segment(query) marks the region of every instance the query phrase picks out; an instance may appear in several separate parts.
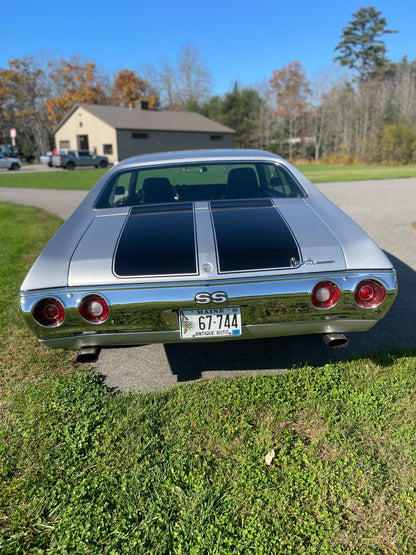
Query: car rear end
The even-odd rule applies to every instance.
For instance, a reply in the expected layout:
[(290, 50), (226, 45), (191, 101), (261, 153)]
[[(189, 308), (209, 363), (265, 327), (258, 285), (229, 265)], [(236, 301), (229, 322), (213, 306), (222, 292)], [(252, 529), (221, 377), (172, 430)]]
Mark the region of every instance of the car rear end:
[[(92, 192), (74, 216), (45, 250), (22, 286), (21, 305), (25, 321), (41, 342), (50, 347), (115, 346), (160, 342), (231, 340), (316, 333), (326, 335), (368, 330), (387, 313), (397, 295), (396, 273), (387, 257), (352, 220), (316, 191), (300, 187), (287, 169), (257, 166), (261, 164), (276, 166), (276, 158), (231, 161), (231, 151), (226, 160), (211, 168), (212, 152), (203, 163), (190, 162), (175, 164), (171, 173), (163, 166), (150, 164), (142, 169), (127, 163), (112, 170), (97, 193)], [(250, 193), (244, 198), (233, 198), (230, 187), (232, 170), (238, 169), (238, 180), (247, 165), (266, 181), (262, 196)], [(158, 199), (145, 196), (150, 178), (152, 195), (158, 190)]]

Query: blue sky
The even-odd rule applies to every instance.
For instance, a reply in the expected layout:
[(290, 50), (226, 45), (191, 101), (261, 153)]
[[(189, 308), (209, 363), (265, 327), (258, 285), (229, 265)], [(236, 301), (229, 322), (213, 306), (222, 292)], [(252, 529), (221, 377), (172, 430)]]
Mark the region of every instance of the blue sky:
[(9, 60), (30, 54), (67, 59), (73, 55), (80, 55), (83, 60), (94, 61), (98, 67), (112, 74), (123, 68), (138, 70), (147, 64), (156, 65), (163, 57), (174, 63), (181, 48), (188, 43), (197, 46), (213, 77), (213, 93), (222, 94), (232, 88), (236, 80), (241, 86), (254, 85), (268, 80), (274, 70), (296, 60), (303, 65), (309, 78), (313, 78), (319, 71), (332, 68), (333, 49), (338, 44), (342, 30), (351, 19), (352, 13), (363, 7), (373, 6), (386, 17), (389, 27), (400, 32), (385, 36), (389, 58), (396, 62), (406, 54), (410, 60), (416, 59), (416, 0), (291, 0), (212, 1), (200, 2), (193, 0), (159, 2), (124, 0), (117, 1), (75, 0), (68, 2), (59, 1), (43, 5), (32, 0), (3, 2), (0, 14), (1, 27), (0, 42), (0, 67), (6, 67)]

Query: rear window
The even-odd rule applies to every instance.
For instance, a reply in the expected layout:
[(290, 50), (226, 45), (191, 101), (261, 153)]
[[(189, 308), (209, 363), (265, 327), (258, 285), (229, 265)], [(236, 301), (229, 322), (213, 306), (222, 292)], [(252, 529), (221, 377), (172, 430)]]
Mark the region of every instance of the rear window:
[(270, 163), (211, 163), (207, 164), (197, 164), (162, 166), (128, 170), (114, 175), (97, 202), (96, 208), (108, 208), (120, 206), (132, 206), (144, 204), (154, 204), (183, 202), (210, 201), (224, 199), (277, 198), (300, 198), (305, 196), (303, 190), (291, 174), (281, 166)]

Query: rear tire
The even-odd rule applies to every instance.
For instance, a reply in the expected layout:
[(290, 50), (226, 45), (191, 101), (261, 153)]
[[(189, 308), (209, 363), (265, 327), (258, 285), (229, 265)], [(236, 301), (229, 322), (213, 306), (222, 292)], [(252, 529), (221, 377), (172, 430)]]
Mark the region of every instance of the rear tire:
[(16, 170), (20, 169), (20, 167), (18, 163), (12, 163), (12, 164), (9, 169), (12, 171), (16, 171)]
[(107, 168), (108, 164), (106, 161), (101, 161), (99, 165), (99, 167), (104, 169)]
[(76, 165), (72, 162), (68, 162), (66, 166), (66, 169), (69, 170), (74, 170), (75, 166)]

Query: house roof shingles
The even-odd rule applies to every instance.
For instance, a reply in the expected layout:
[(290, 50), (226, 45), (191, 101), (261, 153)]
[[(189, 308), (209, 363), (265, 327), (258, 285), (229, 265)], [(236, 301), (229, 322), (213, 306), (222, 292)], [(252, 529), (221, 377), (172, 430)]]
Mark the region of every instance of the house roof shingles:
[(79, 108), (86, 110), (94, 116), (116, 129), (128, 129), (156, 131), (206, 132), (207, 133), (230, 133), (235, 134), (234, 130), (194, 112), (160, 110), (147, 110), (135, 108), (130, 108), (114, 106), (79, 104), (72, 109), (71, 111), (57, 127), (55, 131)]

